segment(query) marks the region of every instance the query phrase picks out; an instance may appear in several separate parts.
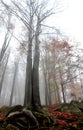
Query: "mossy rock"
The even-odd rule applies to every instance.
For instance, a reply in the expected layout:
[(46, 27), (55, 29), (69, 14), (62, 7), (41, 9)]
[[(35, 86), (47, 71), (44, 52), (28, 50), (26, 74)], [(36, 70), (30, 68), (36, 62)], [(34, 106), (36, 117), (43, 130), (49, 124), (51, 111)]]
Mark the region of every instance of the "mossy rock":
[(61, 111), (64, 112), (70, 112), (69, 105), (71, 104), (67, 103), (63, 103), (62, 105), (61, 103)]
[(78, 102), (77, 101), (73, 101), (69, 103), (63, 103), (61, 106), (61, 111), (68, 112), (72, 112), (73, 113), (77, 112), (77, 113), (81, 112), (81, 111), (78, 106)]

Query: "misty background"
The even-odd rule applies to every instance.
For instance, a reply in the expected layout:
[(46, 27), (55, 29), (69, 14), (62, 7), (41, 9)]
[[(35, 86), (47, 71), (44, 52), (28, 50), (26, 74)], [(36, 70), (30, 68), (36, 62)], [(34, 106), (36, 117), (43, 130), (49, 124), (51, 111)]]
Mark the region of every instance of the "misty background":
[[(46, 6), (42, 4), (41, 7), (44, 6), (45, 11), (49, 10), (46, 14), (40, 15), (40, 19), (43, 15), (44, 18), (51, 10), (49, 9), (52, 9), (53, 13), (52, 15), (48, 15), (48, 17), (40, 24), (41, 28), (38, 35), (39, 37), (39, 45), (38, 54), (40, 53), (39, 61), (39, 65), (38, 69), (39, 73), (39, 88), (41, 103), (42, 105), (53, 104), (63, 102), (69, 102), (72, 100), (82, 100), (83, 96), (83, 67), (82, 63), (83, 61), (82, 57), (83, 57), (82, 51), (83, 51), (82, 47), (83, 37), (82, 39), (83, 21), (82, 17), (83, 7), (82, 8), (83, 3), (82, 0), (77, 1), (73, 0), (56, 0), (50, 1), (42, 1), (47, 3), (46, 4)], [(28, 11), (25, 4), (26, 0), (23, 0), (19, 5), (20, 1), (7, 1), (7, 4), (5, 0), (4, 1), (0, 1), (0, 106), (7, 105), (9, 105), (24, 104), (25, 92), (26, 76), (27, 56), (29, 52), (28, 41), (29, 36), (29, 32), (27, 28), (28, 22), (25, 25), (23, 20), (26, 20), (26, 18)], [(37, 25), (37, 16), (35, 14), (33, 21), (33, 23), (31, 27), (33, 31), (32, 34), (34, 37), (36, 36), (35, 33)], [(34, 65), (34, 60), (36, 64), (37, 62), (34, 57), (35, 53), (35, 38), (34, 39), (33, 37), (32, 50), (32, 65)], [(35, 88), (35, 94), (37, 90)], [(22, 19), (23, 17), (24, 15), (24, 19)], [(6, 3), (7, 5), (3, 4)], [(8, 5), (9, 7), (6, 6)], [(27, 20), (28, 21), (28, 17)]]

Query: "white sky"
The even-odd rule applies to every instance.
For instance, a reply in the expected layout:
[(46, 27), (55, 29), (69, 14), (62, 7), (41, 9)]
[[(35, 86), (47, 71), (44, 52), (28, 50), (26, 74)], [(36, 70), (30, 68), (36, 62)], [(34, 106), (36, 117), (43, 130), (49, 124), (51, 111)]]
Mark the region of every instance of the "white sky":
[(55, 17), (52, 17), (51, 21), (49, 20), (48, 24), (53, 25), (51, 26), (56, 26), (58, 28), (62, 30), (60, 31), (62, 31), (66, 34), (79, 42), (83, 43), (81, 42), (83, 42), (83, 0), (58, 0), (63, 2), (64, 10), (64, 11), (57, 14), (56, 15)]

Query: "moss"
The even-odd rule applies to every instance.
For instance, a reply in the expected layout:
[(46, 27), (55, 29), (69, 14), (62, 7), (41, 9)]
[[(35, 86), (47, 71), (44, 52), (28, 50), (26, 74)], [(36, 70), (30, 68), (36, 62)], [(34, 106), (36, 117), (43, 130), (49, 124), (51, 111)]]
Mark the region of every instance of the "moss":
[(80, 119), (78, 124), (80, 128), (81, 126), (83, 129), (83, 119)]
[(18, 128), (10, 124), (5, 128), (8, 130), (18, 130)]
[(61, 111), (67, 112), (71, 112), (74, 113), (75, 112), (80, 113), (81, 111), (78, 106), (79, 106), (78, 103), (78, 101), (73, 101), (69, 103), (65, 103), (61, 104)]
[(31, 104), (29, 105), (28, 105), (25, 107), (29, 110), (33, 111), (34, 110), (34, 106)]
[(69, 107), (70, 109), (70, 104), (68, 103), (65, 103), (61, 104), (61, 111), (71, 112), (70, 111)]
[(4, 106), (0, 108), (0, 113), (4, 115), (4, 117), (6, 113), (10, 108), (11, 107)]
[(79, 117), (83, 117), (83, 113), (81, 112), (73, 112), (73, 114)]

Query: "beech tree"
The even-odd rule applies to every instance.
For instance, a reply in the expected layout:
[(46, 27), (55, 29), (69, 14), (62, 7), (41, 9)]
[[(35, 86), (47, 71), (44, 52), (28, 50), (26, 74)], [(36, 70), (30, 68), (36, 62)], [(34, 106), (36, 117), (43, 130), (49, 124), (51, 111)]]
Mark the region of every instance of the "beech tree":
[[(51, 40), (53, 41), (45, 43), (44, 48), (44, 53), (42, 59), (43, 57), (43, 71), (45, 79), (46, 87), (48, 90), (48, 91), (46, 90), (47, 95), (50, 95), (51, 97), (51, 101), (53, 101), (52, 96), (55, 97), (55, 103), (65, 102), (69, 101), (74, 98), (74, 99), (78, 99), (78, 98), (80, 95), (80, 90), (82, 83), (80, 80), (80, 75), (82, 75), (82, 64), (80, 63), (81, 59), (80, 54), (82, 54), (77, 52), (79, 51), (76, 51), (76, 48), (72, 46), (66, 41), (62, 41), (54, 39)], [(47, 102), (47, 101), (45, 102), (49, 104), (52, 102)], [(46, 96), (47, 98), (48, 100), (48, 96)], [(55, 96), (52, 95), (56, 94), (55, 95)], [(79, 59), (78, 57), (79, 54)], [(79, 71), (80, 68), (80, 73)], [(49, 81), (49, 84), (46, 83), (48, 83)], [(77, 50), (79, 50), (78, 48)], [(74, 52), (75, 50), (75, 54)], [(50, 92), (49, 90), (50, 88)], [(69, 98), (70, 96), (70, 100)], [(74, 91), (75, 90), (77, 91)]]
[[(13, 35), (13, 24), (11, 23), (11, 19), (12, 15), (11, 14), (6, 11), (8, 10), (1, 10), (1, 14), (0, 19), (2, 25), (4, 26), (5, 34), (3, 41), (3, 42), (0, 52), (0, 66), (1, 64), (1, 63), (5, 54), (6, 51), (10, 43), (11, 39)], [(5, 21), (4, 19), (5, 16)]]
[(1, 77), (0, 84), (0, 97), (1, 95), (2, 87), (3, 83), (6, 70), (9, 58), (10, 54), (10, 50), (7, 55), (6, 53), (6, 57), (5, 61), (6, 59), (3, 72)]
[(12, 104), (13, 99), (13, 95), (15, 87), (16, 79), (18, 71), (19, 60), (18, 58), (16, 62), (15, 60), (15, 66), (13, 79), (12, 87), (11, 92), (9, 105), (11, 106)]
[[(3, 85), (5, 74), (8, 62), (10, 54), (9, 45), (12, 38), (13, 32), (13, 25), (11, 21), (12, 14), (11, 16), (10, 12), (9, 14), (7, 10), (3, 9), (3, 6), (0, 11), (1, 11), (0, 20), (1, 24), (2, 25), (0, 26), (4, 28), (4, 33), (3, 40), (1, 44), (0, 55), (0, 95), (1, 97), (1, 93)], [(4, 18), (5, 16), (5, 20)]]
[[(49, 16), (53, 14), (52, 10), (54, 9), (50, 8), (52, 9), (47, 9), (47, 4), (48, 2), (44, 0), (40, 1), (36, 0), (27, 0), (25, 1), (21, 1), (23, 2), (17, 1), (11, 1), (11, 5), (13, 6), (8, 5), (2, 1), (2, 3), (6, 8), (7, 10), (13, 14), (23, 22), (27, 29), (28, 33), (27, 37), (28, 37), (27, 45), (28, 45), (27, 57), (26, 70), (26, 75), (25, 90), (24, 105), (31, 104), (37, 105), (40, 106), (41, 104), (40, 100), (39, 87), (39, 64), (40, 52), (40, 48), (39, 50), (41, 40), (40, 39), (40, 35), (42, 31), (42, 24)], [(33, 53), (32, 49), (33, 43), (35, 47), (34, 52), (34, 56), (31, 54)]]

